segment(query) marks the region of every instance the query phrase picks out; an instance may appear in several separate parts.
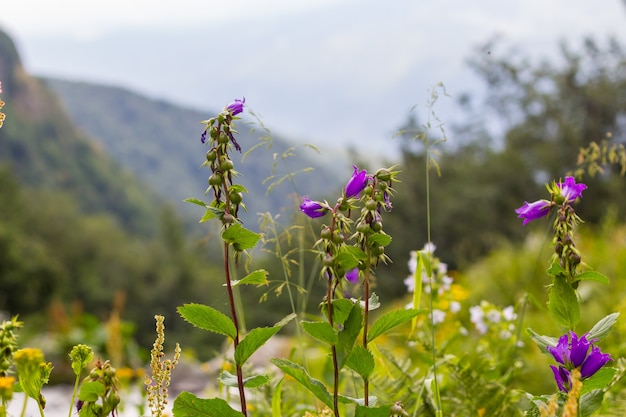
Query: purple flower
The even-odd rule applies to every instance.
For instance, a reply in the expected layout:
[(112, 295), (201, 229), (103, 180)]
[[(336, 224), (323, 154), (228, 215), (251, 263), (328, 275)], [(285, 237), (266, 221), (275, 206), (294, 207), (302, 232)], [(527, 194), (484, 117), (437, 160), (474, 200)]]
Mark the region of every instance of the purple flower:
[(243, 109), (245, 101), (245, 96), (242, 100), (236, 99), (226, 107), (226, 111), (227, 110), (231, 112), (233, 116), (237, 115), (243, 112)]
[(547, 349), (559, 364), (558, 368), (555, 366), (551, 366), (557, 385), (561, 391), (568, 392), (571, 387), (570, 371), (576, 368), (580, 368), (581, 378), (587, 378), (593, 375), (609, 361), (613, 358), (608, 354), (603, 354), (599, 347), (592, 345), (598, 339), (587, 340), (588, 333), (579, 338), (575, 332), (570, 332), (560, 337), (556, 346), (547, 346)]
[(354, 268), (346, 273), (345, 276), (346, 279), (353, 284), (359, 283), (358, 282), (358, 272), (359, 272), (358, 268)]
[(524, 202), (524, 205), (514, 211), (518, 214), (518, 218), (524, 219), (523, 224), (524, 225), (533, 220), (535, 220), (545, 216), (549, 213), (551, 205), (550, 201), (544, 200), (539, 200), (532, 203)]
[(317, 218), (322, 216), (326, 214), (328, 208), (324, 208), (319, 202), (310, 200), (306, 196), (302, 198), (302, 203), (300, 206), (300, 211), (304, 212), (308, 216), (311, 218)]
[(366, 170), (359, 171), (357, 166), (353, 165), (354, 170), (352, 176), (347, 183), (345, 189), (346, 196), (348, 198), (357, 196), (366, 186), (368, 181), (367, 174)]
[(569, 176), (565, 178), (565, 183), (559, 182), (558, 186), (561, 191), (561, 195), (565, 200), (566, 203), (575, 201), (577, 198), (581, 197), (583, 190), (587, 189), (586, 185), (582, 183), (576, 183), (574, 177)]
[(609, 361), (612, 360), (610, 354), (603, 354), (598, 346), (593, 346), (591, 351), (585, 360), (581, 367), (581, 377), (585, 378), (589, 377), (593, 375)]
[(554, 374), (555, 380), (559, 389), (564, 392), (568, 392), (571, 388), (572, 383), (571, 380), (570, 372), (562, 366), (557, 366), (551, 365), (550, 367)]

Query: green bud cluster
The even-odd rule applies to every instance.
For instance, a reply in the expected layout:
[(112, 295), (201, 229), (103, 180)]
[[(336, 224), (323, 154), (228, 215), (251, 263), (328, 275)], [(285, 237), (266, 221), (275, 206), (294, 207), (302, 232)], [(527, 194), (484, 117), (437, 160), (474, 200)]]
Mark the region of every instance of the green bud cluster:
[(9, 369), (13, 362), (13, 355), (18, 346), (17, 341), (18, 337), (16, 331), (23, 326), (23, 322), (18, 321), (16, 316), (9, 321), (4, 321), (0, 326), (0, 377), (7, 376), (9, 375)]

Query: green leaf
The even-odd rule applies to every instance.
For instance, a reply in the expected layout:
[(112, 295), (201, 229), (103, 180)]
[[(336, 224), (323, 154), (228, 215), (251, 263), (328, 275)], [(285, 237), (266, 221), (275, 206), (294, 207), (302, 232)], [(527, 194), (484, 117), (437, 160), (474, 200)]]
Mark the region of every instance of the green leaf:
[(555, 347), (558, 343), (558, 338), (542, 335), (540, 335), (531, 329), (529, 327), (526, 331), (527, 333), (545, 354), (547, 351), (546, 347), (549, 346)]
[(173, 413), (174, 417), (243, 417), (244, 414), (235, 410), (224, 400), (220, 398), (206, 399), (202, 399), (188, 392), (183, 392), (174, 400)]
[(559, 265), (558, 261), (554, 261), (551, 265), (546, 271), (548, 275), (556, 277), (557, 276), (562, 276), (566, 275), (566, 271), (563, 267)]
[[(243, 379), (244, 387), (251, 388), (257, 388), (265, 385), (270, 382), (270, 377), (266, 375), (255, 375)], [(238, 387), (238, 383), (237, 376), (232, 374), (227, 371), (223, 371), (220, 375), (218, 379), (221, 383), (227, 386), (232, 387)]]
[(580, 312), (579, 303), (574, 289), (566, 281), (564, 275), (557, 275), (554, 279), (554, 283), (550, 289), (549, 296), (548, 307), (552, 315), (560, 326), (570, 329), (574, 329), (580, 320)]
[(370, 245), (381, 246), (387, 246), (391, 243), (392, 239), (388, 234), (382, 232), (378, 232), (368, 236), (367, 240)]
[(311, 336), (323, 342), (333, 345), (337, 343), (338, 339), (337, 332), (331, 326), (328, 322), (322, 321), (310, 322), (312, 321), (302, 321), (301, 324), (304, 330)]
[(88, 381), (82, 383), (80, 389), (78, 399), (87, 402), (96, 402), (101, 397), (105, 395), (105, 389), (104, 385), (100, 382), (96, 381)]
[[(262, 270), (257, 270), (252, 272), (245, 277), (240, 280), (235, 280), (231, 281), (231, 286), (235, 287), (239, 285), (258, 285), (256, 286), (265, 285), (269, 284), (267, 277), (269, 273), (265, 270), (261, 269)], [(227, 284), (223, 284), (224, 286)]]
[(336, 346), (337, 356), (337, 363), (338, 369), (342, 369), (354, 346), (355, 341), (359, 334), (363, 326), (363, 309), (357, 304), (355, 304), (344, 324), (344, 328), (338, 334), (338, 341)]
[(357, 405), (356, 410), (355, 417), (388, 417), (392, 414), (390, 410), (391, 406), (388, 405), (379, 407), (368, 407)]
[(222, 235), (222, 239), (233, 247), (234, 251), (240, 252), (254, 247), (260, 239), (261, 235), (245, 228), (240, 223), (236, 223), (225, 229)]
[(216, 218), (220, 216), (217, 216), (223, 212), (224, 211), (211, 207), (207, 207), (207, 208), (204, 214), (198, 223), (202, 223)]
[(364, 379), (369, 379), (374, 370), (375, 366), (374, 358), (371, 352), (361, 345), (353, 347), (351, 354), (350, 354), (346, 363), (347, 366), (356, 372)]
[[(369, 310), (370, 311), (372, 311), (379, 308), (381, 304), (380, 303), (378, 295), (374, 292), (372, 292), (370, 296), (368, 304)], [(364, 307), (364, 302), (363, 304), (363, 309)]]
[(357, 247), (344, 245), (340, 249), (339, 253), (336, 255), (335, 260), (338, 266), (342, 268), (346, 271), (350, 270), (358, 266), (360, 260), (364, 260), (367, 256), (364, 251)]
[(204, 207), (206, 207), (206, 203), (204, 201), (194, 198), (187, 198), (182, 201), (191, 203)]
[(584, 380), (582, 389), (580, 394), (584, 394), (598, 389), (603, 390), (609, 386), (613, 378), (617, 374), (618, 369), (610, 367), (603, 367), (590, 377)]
[(595, 390), (582, 395), (580, 399), (580, 417), (586, 417), (590, 416), (601, 407), (603, 399), (604, 393), (602, 390)]
[(393, 328), (406, 322), (423, 313), (426, 310), (406, 309), (404, 310), (395, 310), (383, 315), (376, 320), (371, 327), (367, 338), (371, 341), (382, 334)]
[(603, 339), (609, 333), (619, 317), (620, 313), (616, 312), (617, 313), (612, 313), (606, 316), (597, 322), (588, 333), (589, 333), (588, 340), (597, 339)]
[(237, 336), (237, 331), (231, 319), (222, 313), (208, 306), (199, 304), (191, 303), (178, 307), (177, 311), (186, 321), (198, 328), (227, 336), (233, 339)]
[(584, 281), (582, 280), (593, 281), (598, 282), (604, 284), (609, 284), (609, 280), (607, 276), (596, 271), (586, 271), (584, 272), (579, 274), (575, 276), (574, 281)]
[(285, 378), (281, 378), (281, 379), (276, 386), (273, 391), (271, 403), (272, 411), (272, 417), (281, 417), (281, 405), (282, 385)]
[(348, 317), (353, 308), (355, 304), (354, 302), (348, 299), (338, 299), (332, 301), (333, 322), (336, 326), (338, 324), (343, 325)]
[(256, 328), (251, 330), (240, 342), (234, 352), (235, 363), (241, 366), (248, 360), (250, 356), (271, 338), (275, 334), (285, 326), (291, 320), (296, 317), (296, 313), (292, 313), (273, 326), (271, 327)]
[[(414, 285), (413, 298), (413, 309), (418, 310), (420, 305), (423, 288), (423, 281), (422, 277), (425, 269), (425, 265), (424, 258), (421, 252), (417, 252), (416, 255), (417, 260), (417, 264), (413, 276)], [(414, 332), (417, 324), (417, 319), (416, 317), (412, 319), (411, 334)], [(428, 263), (430, 266), (430, 260), (428, 259)]]
[(269, 361), (287, 374), (293, 378), (306, 388), (328, 407), (332, 409), (333, 407), (333, 398), (326, 388), (323, 383), (316, 379), (311, 377), (303, 367), (286, 359), (280, 358), (274, 358)]

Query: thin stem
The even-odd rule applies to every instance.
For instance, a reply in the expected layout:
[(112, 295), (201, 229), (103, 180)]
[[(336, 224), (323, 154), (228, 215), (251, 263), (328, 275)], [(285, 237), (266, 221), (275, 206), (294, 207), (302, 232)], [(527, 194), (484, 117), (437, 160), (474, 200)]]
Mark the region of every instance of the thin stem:
[[(370, 284), (369, 280), (370, 276), (370, 265), (371, 259), (368, 252), (368, 260), (365, 271), (364, 284), (365, 311), (364, 312), (363, 335), (363, 346), (367, 351), (368, 341), (368, 333), (369, 311)], [(369, 382), (368, 378), (364, 377), (363, 379), (364, 385), (364, 404), (367, 408), (369, 405)]]
[[(334, 343), (331, 348), (333, 365), (334, 382), (333, 385), (333, 405), (334, 413), (335, 417), (339, 417), (338, 404), (338, 396), (339, 374), (336, 345), (335, 347)], [(334, 328), (333, 316), (332, 301), (333, 297), (332, 282), (332, 275), (330, 271), (328, 273), (327, 298), (327, 311), (329, 323), (332, 328)]]
[[(239, 326), (237, 313), (236, 311), (234, 295), (230, 275), (230, 266), (229, 261), (230, 255), (229, 246), (228, 242), (224, 242), (224, 267), (226, 278), (226, 283), (231, 313), (236, 331), (234, 342), (234, 348), (236, 349), (239, 343)], [(236, 363), (236, 370), (242, 413), (247, 416), (245, 393), (243, 381), (243, 374), (242, 367)]]
[(80, 374), (76, 376), (73, 392), (69, 410), (68, 415), (68, 417), (71, 417), (78, 389), (79, 382), (80, 378)]
[(23, 417), (25, 416), (26, 409), (27, 405), (28, 397), (29, 399), (28, 394), (27, 396), (25, 392), (24, 394), (24, 399), (23, 404), (22, 411), (20, 416)]

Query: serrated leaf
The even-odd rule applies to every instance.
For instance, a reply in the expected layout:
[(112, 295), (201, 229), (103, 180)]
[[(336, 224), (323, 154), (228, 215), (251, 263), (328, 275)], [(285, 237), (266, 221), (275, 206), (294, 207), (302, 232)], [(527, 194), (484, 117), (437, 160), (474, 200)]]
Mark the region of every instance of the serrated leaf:
[[(251, 388), (257, 388), (265, 385), (270, 382), (270, 377), (266, 375), (255, 375), (243, 379), (244, 387)], [(232, 387), (238, 387), (238, 383), (237, 376), (232, 374), (227, 371), (223, 371), (220, 375), (218, 379), (221, 383), (227, 386)]]
[(558, 343), (558, 338), (542, 335), (540, 335), (531, 329), (529, 327), (526, 331), (531, 338), (539, 347), (544, 353), (547, 351), (546, 347), (549, 346), (555, 347)]
[(620, 313), (616, 312), (608, 315), (603, 318), (596, 323), (589, 332), (588, 340), (597, 339), (601, 340), (609, 333), (619, 317)]
[(374, 370), (375, 366), (374, 358), (371, 352), (361, 345), (353, 347), (352, 351), (348, 357), (346, 364), (347, 366), (356, 372), (364, 379), (369, 379)]
[(598, 389), (603, 390), (608, 387), (618, 370), (615, 368), (605, 366), (600, 369), (594, 374), (588, 378), (583, 381), (583, 386), (581, 390), (581, 395), (586, 393)]
[(371, 341), (377, 337), (391, 329), (408, 321), (416, 317), (426, 310), (404, 309), (406, 310), (395, 310), (387, 313), (378, 318), (372, 325), (368, 334), (368, 339)]
[(337, 332), (332, 328), (328, 322), (322, 321), (310, 322), (312, 321), (302, 321), (301, 324), (306, 333), (318, 340), (333, 345), (337, 343), (338, 339)]
[(359, 305), (353, 304), (353, 307), (348, 317), (344, 323), (344, 328), (338, 334), (338, 341), (336, 346), (337, 356), (337, 365), (338, 369), (342, 369), (354, 346), (355, 341), (359, 334), (363, 326), (363, 310)]
[(352, 309), (355, 305), (355, 303), (348, 299), (338, 299), (332, 301), (333, 322), (336, 326), (338, 324), (343, 325), (348, 317)]
[(261, 235), (245, 228), (240, 223), (235, 223), (223, 231), (222, 235), (222, 239), (233, 247), (234, 251), (240, 252), (254, 247), (260, 239)]
[(269, 361), (279, 368), (286, 374), (292, 377), (312, 393), (329, 408), (333, 408), (333, 398), (321, 381), (311, 377), (303, 367), (286, 359), (280, 358), (274, 358)]
[(96, 402), (99, 398), (105, 394), (105, 388), (103, 384), (99, 382), (95, 381), (82, 382), (78, 396), (79, 400), (87, 402)]
[(223, 215), (223, 210), (214, 207), (206, 206), (206, 210), (204, 214), (198, 223), (202, 223), (213, 219), (218, 218), (222, 215)]
[(184, 202), (188, 202), (194, 204), (204, 207), (206, 207), (206, 203), (204, 201), (194, 198), (188, 198), (183, 200)]
[(231, 319), (222, 313), (209, 306), (192, 303), (178, 307), (177, 311), (186, 321), (198, 328), (227, 336), (233, 339), (237, 336), (237, 331)]
[(548, 306), (551, 313), (559, 325), (569, 329), (574, 329), (580, 320), (580, 309), (578, 300), (575, 291), (567, 281), (563, 275), (558, 275), (554, 277), (554, 282), (550, 289)]
[(267, 277), (269, 273), (265, 270), (256, 270), (249, 274), (245, 277), (240, 280), (235, 280), (231, 281), (231, 286), (234, 287), (241, 285), (258, 285), (256, 286), (265, 285), (269, 284)]
[(296, 317), (296, 313), (292, 313), (276, 324), (271, 327), (256, 328), (251, 330), (239, 343), (234, 352), (235, 363), (241, 366), (248, 360), (250, 356), (271, 338), (275, 334), (280, 330), (291, 320)]
[(584, 280), (598, 282), (604, 284), (609, 284), (609, 280), (607, 276), (596, 271), (586, 271), (584, 272), (579, 274), (575, 276), (574, 280), (577, 281), (582, 281)]
[(243, 417), (244, 414), (234, 409), (224, 400), (220, 398), (206, 399), (202, 399), (188, 392), (182, 392), (176, 399), (172, 410), (174, 417)]

